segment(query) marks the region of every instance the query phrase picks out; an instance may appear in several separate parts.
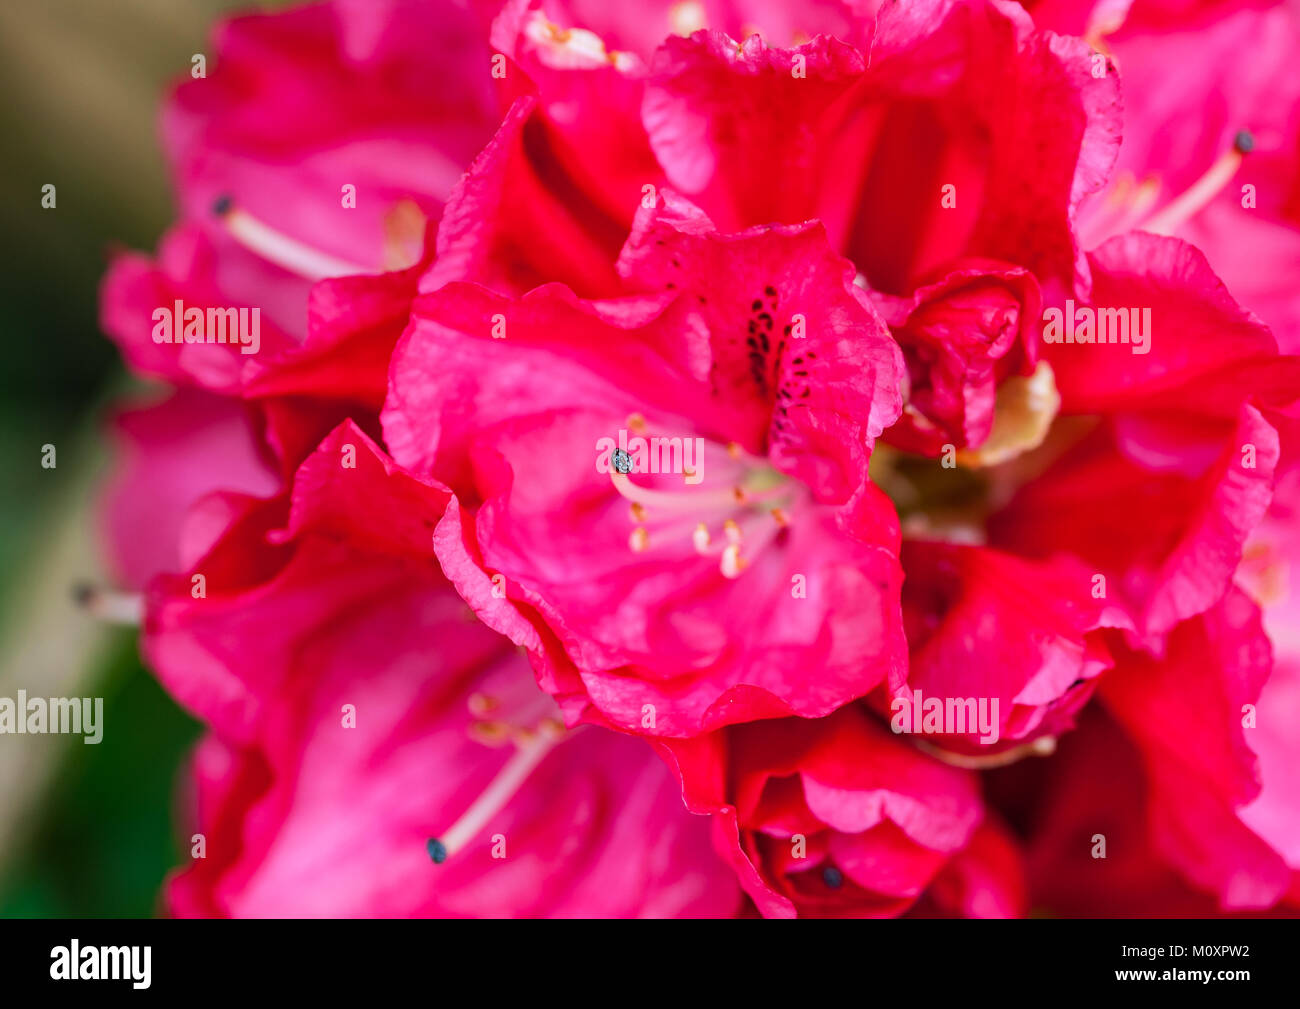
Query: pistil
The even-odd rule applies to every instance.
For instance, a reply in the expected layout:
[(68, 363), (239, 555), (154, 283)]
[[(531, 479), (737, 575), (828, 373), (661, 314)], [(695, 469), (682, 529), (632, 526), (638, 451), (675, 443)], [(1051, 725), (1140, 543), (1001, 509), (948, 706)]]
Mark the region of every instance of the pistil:
[(273, 228), (246, 211), (236, 207), (227, 196), (216, 200), (213, 209), (233, 238), (256, 255), (308, 280), (316, 281), (332, 277), (370, 274), (376, 271), (340, 259), (297, 240)]
[(428, 841), (428, 850), (433, 862), (440, 864), (464, 849), (509, 802), (544, 759), (567, 735), (562, 725), (554, 719), (548, 718), (542, 721), (536, 730), (520, 730), (492, 722), (493, 737), (505, 732), (517, 748), (488, 786), (445, 833)]
[(142, 594), (117, 592), (86, 584), (80, 584), (73, 589), (74, 601), (94, 617), (106, 623), (130, 626), (140, 626), (144, 612), (144, 602)]
[[(632, 472), (632, 456), (618, 448), (611, 458), (610, 479), (618, 493), (629, 501), (629, 514), (634, 525), (628, 537), (629, 550), (643, 554), (654, 544), (689, 541), (697, 555), (717, 557), (721, 574), (732, 580), (744, 572), (753, 556), (791, 522), (791, 512), (798, 500), (798, 487), (764, 461), (748, 455), (735, 442), (721, 447), (721, 464), (727, 477), (719, 488), (697, 488), (690, 479), (681, 491), (636, 485), (628, 474)], [(635, 414), (638, 431), (645, 431), (644, 420)]]
[(1188, 189), (1147, 220), (1142, 226), (1143, 230), (1162, 235), (1169, 235), (1207, 205), (1230, 182), (1242, 165), (1244, 158), (1254, 147), (1254, 137), (1247, 131), (1243, 130), (1236, 135), (1233, 146), (1227, 151)]

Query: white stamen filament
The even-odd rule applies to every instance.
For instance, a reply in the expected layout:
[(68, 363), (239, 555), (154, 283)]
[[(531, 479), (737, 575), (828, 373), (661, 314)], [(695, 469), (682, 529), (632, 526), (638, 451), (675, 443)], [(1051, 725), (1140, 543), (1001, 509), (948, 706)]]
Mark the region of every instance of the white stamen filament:
[(545, 757), (565, 736), (563, 731), (545, 721), (539, 730), (519, 743), (517, 752), (513, 754), (486, 789), (454, 824), (439, 839), (445, 848), (447, 857), (453, 856), (482, 831), (492, 817), (504, 807)]
[(718, 552), (720, 570), (726, 578), (735, 578), (747, 568), (750, 558), (757, 556), (786, 525), (773, 514), (753, 513), (742, 518), (740, 522), (729, 519), (723, 525), (726, 543), (719, 552), (715, 547), (700, 550), (697, 542), (697, 552), (708, 557)]
[[(618, 493), (628, 500), (633, 526), (628, 538), (629, 549), (637, 554), (647, 551), (653, 544), (681, 544), (688, 539), (697, 555), (717, 558), (723, 576), (736, 579), (762, 549), (790, 523), (789, 515), (800, 499), (798, 488), (764, 459), (751, 456), (736, 442), (723, 446), (729, 459), (714, 489), (697, 488), (688, 479), (688, 487), (675, 491), (637, 485), (617, 464), (627, 466), (628, 458), (616, 454), (611, 460), (610, 479)], [(644, 431), (648, 427), (640, 413), (628, 417), (628, 428)]]
[(222, 221), (232, 236), (247, 248), (264, 259), (306, 279), (314, 281), (340, 276), (350, 276), (374, 273), (371, 269), (342, 260), (305, 244), (282, 233), (242, 210), (232, 209), (221, 215)]
[(1161, 190), (1158, 178), (1150, 177), (1137, 184), (1131, 174), (1122, 173), (1103, 199), (1100, 211), (1081, 226), (1080, 240), (1089, 248), (1099, 245), (1108, 237), (1128, 231), (1139, 226), (1141, 221), (1157, 203)]
[(1155, 205), (1159, 197), (1161, 187), (1158, 179), (1153, 177), (1144, 180), (1137, 185), (1130, 209), (1132, 219), (1139, 219), (1147, 214)]
[(142, 623), (144, 614), (144, 600), (142, 594), (116, 592), (90, 586), (84, 586), (77, 589), (76, 595), (79, 603), (94, 617), (106, 623), (130, 626), (138, 626)]
[(1083, 40), (1095, 50), (1109, 54), (1109, 50), (1105, 43), (1106, 37), (1119, 31), (1123, 26), (1128, 16), (1130, 3), (1111, 0), (1103, 0), (1095, 5), (1084, 32)]
[(1189, 188), (1141, 225), (1142, 230), (1161, 235), (1169, 235), (1210, 202), (1231, 180), (1242, 164), (1245, 155), (1234, 146), (1226, 152)]
[(663, 511), (697, 511), (702, 508), (734, 508), (736, 504), (735, 490), (666, 492), (638, 486), (632, 483), (625, 474), (612, 467), (610, 473), (612, 482), (620, 494), (635, 504)]
[(917, 746), (937, 759), (952, 766), (973, 770), (990, 769), (1010, 765), (1026, 757), (1032, 756), (1047, 757), (1056, 751), (1056, 738), (1049, 736), (1042, 736), (1030, 742), (991, 755), (981, 756), (961, 754), (946, 750), (922, 739), (914, 740)]

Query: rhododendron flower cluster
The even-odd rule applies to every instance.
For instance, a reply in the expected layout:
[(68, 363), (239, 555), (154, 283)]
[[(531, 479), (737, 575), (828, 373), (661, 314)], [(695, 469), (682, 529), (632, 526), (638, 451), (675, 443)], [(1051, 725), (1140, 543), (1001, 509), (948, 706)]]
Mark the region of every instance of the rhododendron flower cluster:
[[(191, 764), (183, 816), (207, 837), (207, 856), (176, 872), (165, 898), (176, 916), (1071, 916), (1300, 912), (1300, 291), (1300, 4), (943, 0), (596, 3), (592, 0), (332, 0), (224, 24), (210, 75), (177, 86), (162, 119), (181, 215), (153, 255), (119, 254), (103, 283), (103, 324), (132, 368), (174, 390), (119, 415), (120, 465), (106, 496), (106, 529), (123, 588), (143, 594), (142, 649), (161, 683), (209, 729)], [(216, 338), (209, 321), (256, 309), (259, 340)], [(179, 318), (162, 340), (152, 320), (175, 304)]]

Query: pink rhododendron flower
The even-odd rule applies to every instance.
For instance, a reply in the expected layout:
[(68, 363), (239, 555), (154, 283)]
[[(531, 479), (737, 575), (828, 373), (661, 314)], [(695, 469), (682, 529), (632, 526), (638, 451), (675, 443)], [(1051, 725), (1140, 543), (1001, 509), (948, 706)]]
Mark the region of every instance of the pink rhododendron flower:
[(1074, 5), (1080, 12), (1092, 7), (1087, 27), (1076, 29), (1116, 59), (1124, 89), (1124, 137), (1116, 167), (1107, 189), (1081, 210), (1080, 233), (1089, 249), (1122, 230), (1134, 228), (1183, 237), (1200, 248), (1241, 304), (1263, 316), (1285, 349), (1294, 352), (1300, 305), (1293, 280), (1300, 257), (1300, 73), (1294, 58), (1300, 42), (1300, 6), (1290, 0), (1244, 4), (1225, 3), (1107, 2)]
[[(177, 915), (963, 916), (1300, 913), (1299, 644), (1300, 357), (1291, 264), (1296, 225), (1295, 5), (963, 0), (603, 4), (549, 0), (456, 5), (336, 2), (231, 23), (212, 78), (184, 83), (165, 117), (183, 215), (154, 260), (120, 257), (104, 286), (104, 322), (134, 368), (185, 390), (121, 422), (132, 453), (109, 498), (108, 523), (127, 583), (148, 584), (143, 649), (165, 687), (212, 728), (194, 761), (195, 816), (212, 849), (168, 888)], [(265, 309), (260, 348), (154, 341), (151, 312), (176, 303)]]
[[(482, 12), (461, 4), (433, 5), (413, 0), (337, 1), (281, 13), (240, 18), (225, 24), (216, 41), (217, 63), (209, 77), (187, 81), (177, 89), (163, 116), (163, 137), (179, 190), (182, 219), (164, 238), (155, 259), (132, 253), (117, 257), (104, 283), (103, 324), (134, 368), (156, 378), (251, 400), (262, 408), (269, 442), (288, 473), (337, 422), (350, 415), (370, 427), (384, 396), (387, 359), (406, 319), (419, 272), (400, 272), (423, 262), (426, 222), (437, 218), (457, 179), (498, 123), (498, 101), (480, 69), (490, 58)], [(257, 310), (256, 342), (243, 333), (184, 328), (185, 311)], [(165, 335), (176, 342), (159, 342), (159, 308), (176, 315)]]
[[(546, 286), (512, 302), (478, 287), (452, 284), (416, 302), (412, 326), (395, 357), (384, 435), (398, 461), (447, 483), (458, 496), (438, 551), (445, 570), (488, 621), (533, 650), (544, 685), (560, 697), (571, 719), (591, 718), (652, 735), (688, 736), (718, 725), (781, 714), (823, 715), (901, 671), (895, 515), (865, 474), (871, 441), (898, 413), (899, 354), (883, 325), (817, 227), (761, 229), (721, 236), (695, 211), (671, 203), (660, 216), (647, 211), (620, 264), (632, 284), (664, 292), (603, 302), (582, 302), (564, 287)], [(773, 624), (770, 611), (742, 604), (756, 594), (769, 600), (798, 599), (797, 620)], [(489, 578), (503, 580), (504, 594), (479, 590)], [(630, 436), (643, 445), (634, 455), (619, 445)]]
[(170, 885), (170, 909), (180, 915), (325, 916), (636, 916), (729, 915), (737, 908), (738, 887), (709, 848), (708, 822), (684, 810), (668, 769), (637, 741), (594, 729), (567, 734), (510, 642), (473, 620), (430, 559), (426, 533), (445, 505), (446, 493), (403, 474), (353, 424), (333, 432), (299, 470), (289, 499), (230, 501), (240, 516), (192, 569), (205, 574), (205, 593), (195, 599), (189, 574), (156, 584), (144, 643), (153, 663), (178, 698), (213, 727), (195, 759), (197, 814), (207, 853)]
[[(1281, 356), (1269, 331), (1235, 303), (1197, 250), (1179, 241), (1135, 233), (1111, 240), (1090, 256), (1094, 304), (1112, 306), (1148, 305), (1172, 330), (1162, 342), (1153, 332), (1148, 354), (1127, 353), (1122, 345), (1054, 345), (1045, 351), (1061, 381), (1061, 413), (1103, 417), (1106, 423), (1078, 440), (1037, 479), (1024, 485), (990, 524), (994, 540), (1033, 555), (1070, 550), (1110, 579), (1141, 633), (1165, 633), (1179, 620), (1200, 614), (1222, 596), (1241, 557), (1245, 539), (1267, 510), (1278, 453), (1278, 433), (1266, 415), (1294, 399), (1300, 387), (1300, 359)], [(1124, 489), (1131, 488), (1121, 523), (1100, 502)]]

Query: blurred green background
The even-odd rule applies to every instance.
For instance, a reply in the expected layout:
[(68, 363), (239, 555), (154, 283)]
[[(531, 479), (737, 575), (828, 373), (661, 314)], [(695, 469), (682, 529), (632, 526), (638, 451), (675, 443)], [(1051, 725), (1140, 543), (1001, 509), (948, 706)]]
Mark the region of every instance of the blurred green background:
[[(169, 82), (188, 72), (193, 53), (209, 54), (212, 24), (232, 10), (285, 5), (218, 0), (4, 0), (0, 7), (0, 125), (0, 205), (5, 263), (0, 273), (4, 359), (0, 382), (0, 696), (103, 696), (106, 731), (100, 745), (84, 745), (80, 736), (0, 736), (0, 916), (141, 916), (156, 913), (161, 880), (185, 856), (175, 819), (177, 774), (200, 730), (177, 708), (140, 664), (133, 631), (102, 627), (70, 602), (74, 583), (104, 580), (96, 538), (96, 487), (108, 464), (102, 432), (106, 411), (130, 386), (115, 351), (97, 328), (97, 290), (107, 251), (116, 244), (151, 251), (171, 216), (172, 196), (157, 141), (157, 113)], [(41, 186), (57, 185), (57, 208), (41, 209)], [(41, 445), (57, 446), (57, 468), (41, 468)]]

